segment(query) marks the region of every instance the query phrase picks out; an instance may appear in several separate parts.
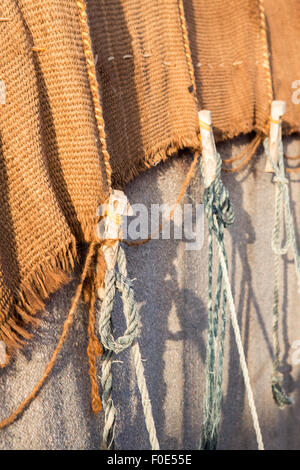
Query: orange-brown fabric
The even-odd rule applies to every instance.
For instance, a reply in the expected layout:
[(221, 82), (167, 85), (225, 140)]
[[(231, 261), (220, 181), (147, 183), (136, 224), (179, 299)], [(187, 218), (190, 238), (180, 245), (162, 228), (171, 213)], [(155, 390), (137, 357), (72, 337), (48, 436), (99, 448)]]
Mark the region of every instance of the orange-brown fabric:
[(300, 25), (300, 2), (297, 0), (264, 0), (268, 27), (270, 50), (270, 54), (274, 95), (277, 99), (286, 101), (287, 107), (283, 122), (283, 130), (284, 134), (290, 134), (293, 132), (299, 132), (300, 128)]
[[(6, 103), (1, 105), (0, 126), (0, 338), (10, 345), (17, 345), (21, 336), (25, 334), (23, 329), (24, 323), (31, 320), (34, 313), (43, 307), (43, 299), (65, 282), (76, 257), (76, 241), (90, 240), (89, 227), (94, 225), (96, 209), (106, 196), (106, 190), (101, 154), (83, 48), (76, 2), (65, 0), (50, 0), (39, 2), (28, 0), (4, 0), (0, 6), (0, 17), (8, 17), (8, 22), (0, 22), (0, 77), (6, 88)], [(44, 52), (35, 52), (32, 48), (37, 48)]]
[[(297, 79), (296, 69), (300, 62), (297, 51), (300, 47), (300, 40), (297, 28), (299, 24), (299, 7), (296, 0), (281, 0), (277, 2), (258, 0), (156, 0), (150, 2), (145, 0), (87, 0), (90, 28), (102, 97), (109, 149), (112, 155), (113, 179), (115, 185), (123, 185), (143, 169), (165, 158), (176, 150), (187, 147), (193, 149), (198, 146), (196, 137), (197, 129), (196, 107), (212, 110), (216, 140), (222, 140), (255, 130), (260, 133), (267, 133), (271, 100), (282, 99), (287, 101), (288, 111), (285, 117), (284, 133), (298, 130), (299, 110), (291, 103), (291, 82)], [(192, 72), (189, 67), (189, 54), (187, 53), (182, 22), (180, 16), (180, 6), (183, 2), (184, 18), (188, 34), (188, 48), (191, 52)], [(198, 105), (194, 103), (193, 80), (195, 76)], [(285, 75), (285, 68), (279, 64), (285, 64), (289, 72)]]
[[(216, 138), (220, 140), (251, 131), (267, 133), (271, 99), (282, 99), (287, 102), (288, 110), (284, 120), (284, 132), (299, 131), (300, 107), (292, 103), (292, 83), (298, 79), (300, 40), (298, 29), (300, 21), (300, 8), (296, 0), (87, 0), (2, 0), (0, 7), (0, 78), (6, 86), (6, 103), (0, 105), (0, 337), (9, 345), (17, 345), (21, 335), (26, 336), (24, 325), (41, 308), (46, 297), (66, 281), (77, 255), (77, 243), (93, 239), (96, 207), (108, 196), (109, 155), (113, 172), (112, 185), (122, 187), (139, 172), (183, 149), (199, 150), (197, 111), (199, 107), (212, 110)], [(89, 25), (85, 23), (85, 4), (87, 8)], [(94, 61), (96, 65), (99, 91), (94, 73)]]
[(241, 133), (251, 132), (253, 129), (262, 131), (266, 128), (271, 100), (268, 79), (268, 64), (266, 64), (265, 50), (267, 46), (265, 36), (263, 11), (259, 0), (185, 0), (184, 2), (195, 74), (199, 106), (203, 109), (208, 109), (212, 111), (215, 133), (215, 137), (219, 140), (233, 137)]
[(87, 0), (90, 27), (103, 105), (103, 109), (108, 138), (108, 144), (112, 159), (114, 185), (123, 185), (141, 170), (151, 166), (182, 148), (199, 148), (197, 115), (197, 111), (190, 78), (182, 35), (181, 24), (177, 0), (120, 0)]

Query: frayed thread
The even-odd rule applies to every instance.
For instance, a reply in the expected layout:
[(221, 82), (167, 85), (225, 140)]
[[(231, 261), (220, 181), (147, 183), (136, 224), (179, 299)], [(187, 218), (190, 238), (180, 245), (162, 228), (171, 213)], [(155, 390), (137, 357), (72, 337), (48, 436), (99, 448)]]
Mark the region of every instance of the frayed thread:
[(163, 142), (153, 148), (149, 152), (146, 148), (144, 153), (126, 172), (121, 173), (118, 168), (114, 168), (113, 177), (113, 185), (118, 188), (122, 188), (142, 172), (155, 166), (181, 151), (185, 150), (193, 153), (200, 150), (201, 146), (197, 133), (194, 132), (184, 136), (175, 136)]
[(74, 269), (77, 258), (76, 240), (73, 238), (54, 255), (50, 257), (23, 281), (19, 290), (14, 294), (14, 298), (10, 305), (0, 313), (0, 340), (5, 343), (7, 352), (6, 365), (7, 365), (14, 349), (19, 349), (23, 347), (26, 340), (30, 339), (32, 335), (25, 328), (30, 324), (34, 326), (38, 326), (38, 320), (35, 315), (44, 309), (45, 301), (51, 294), (70, 281), (70, 274)]

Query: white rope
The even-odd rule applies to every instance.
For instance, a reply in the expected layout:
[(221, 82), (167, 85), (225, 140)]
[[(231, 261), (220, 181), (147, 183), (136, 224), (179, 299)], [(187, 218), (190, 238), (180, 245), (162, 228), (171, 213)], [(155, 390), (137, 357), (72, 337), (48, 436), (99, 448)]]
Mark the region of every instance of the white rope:
[(228, 272), (221, 245), (217, 239), (217, 241), (220, 261), (222, 268), (224, 278), (225, 286), (227, 292), (232, 324), (240, 360), (240, 364), (242, 371), (246, 389), (248, 400), (249, 405), (252, 417), (254, 429), (255, 430), (258, 447), (259, 450), (264, 450), (264, 446), (260, 427), (255, 403), (253, 393), (250, 382), (249, 374), (245, 357), (242, 341), (241, 335), (238, 323), (237, 318), (231, 287), (229, 279)]
[[(132, 355), (136, 373), (137, 383), (141, 398), (143, 409), (146, 427), (149, 435), (149, 439), (152, 450), (159, 450), (160, 448), (159, 443), (157, 437), (156, 429), (153, 416), (152, 407), (146, 382), (144, 366), (143, 366), (139, 344), (136, 338), (131, 347)], [(126, 279), (128, 275), (127, 272), (126, 259), (125, 254), (122, 248), (119, 247), (121, 260), (120, 265), (120, 271)]]
[(142, 361), (139, 345), (137, 341), (135, 341), (131, 348), (133, 360), (134, 363), (138, 386), (141, 398), (143, 409), (146, 427), (149, 435), (149, 439), (151, 446), (152, 450), (160, 450), (159, 442), (158, 442), (154, 420), (153, 416), (152, 407), (146, 383), (144, 367)]
[[(104, 447), (111, 449), (114, 442), (115, 414), (115, 410), (112, 399), (112, 377), (111, 373), (112, 355), (113, 352), (120, 352), (131, 345), (133, 361), (144, 414), (146, 428), (149, 435), (149, 439), (152, 450), (160, 450), (154, 421), (151, 403), (145, 377), (145, 372), (141, 356), (140, 348), (136, 338), (138, 323), (138, 312), (135, 301), (131, 284), (128, 278), (125, 254), (123, 248), (119, 245), (118, 254), (118, 260), (119, 274), (114, 271), (107, 272), (105, 280), (106, 288), (104, 301), (102, 305), (102, 311), (99, 322), (101, 339), (104, 346), (109, 353), (104, 355), (102, 378), (103, 392), (103, 405), (105, 413), (105, 423), (103, 435)], [(123, 305), (127, 328), (123, 336), (115, 340), (112, 334), (111, 315), (116, 287), (121, 290)], [(123, 282), (119, 285), (119, 278)]]

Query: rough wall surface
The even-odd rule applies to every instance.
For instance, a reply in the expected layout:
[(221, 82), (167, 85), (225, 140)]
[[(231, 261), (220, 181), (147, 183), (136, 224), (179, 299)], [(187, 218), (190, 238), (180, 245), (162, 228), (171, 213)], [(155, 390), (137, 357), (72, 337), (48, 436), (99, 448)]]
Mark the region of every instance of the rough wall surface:
[[(134, 284), (141, 317), (140, 343), (161, 449), (194, 449), (198, 447), (202, 418), (202, 407), (205, 379), (205, 366), (207, 277), (207, 246), (205, 242), (201, 251), (187, 251), (183, 241), (163, 240), (151, 242), (143, 247), (127, 249), (129, 276), (136, 279)], [(299, 433), (300, 429), (300, 365), (292, 365), (292, 343), (300, 338), (299, 299), (297, 293), (294, 265), (289, 254), (282, 263), (280, 336), (282, 340), (283, 366), (286, 389), (295, 398), (295, 405), (282, 411), (273, 403), (270, 386), (272, 342), (273, 259), (270, 240), (273, 225), (274, 189), (270, 175), (263, 172), (265, 162), (261, 147), (250, 170), (234, 176), (223, 174), (223, 179), (230, 192), (236, 211), (236, 221), (226, 234), (231, 277), (238, 316), (266, 449), (296, 449), (300, 447)], [(0, 432), (0, 449), (96, 449), (100, 447), (103, 415), (94, 416), (90, 409), (90, 387), (86, 355), (87, 339), (87, 313), (82, 305), (78, 310), (75, 322), (54, 370), (39, 396), (14, 424)], [(52, 296), (35, 340), (16, 356), (9, 368), (0, 371), (1, 401), (0, 417), (4, 418), (25, 398), (42, 374), (46, 363), (57, 343), (76, 285), (76, 279), (69, 286)], [(256, 449), (256, 443), (231, 326), (228, 321), (222, 415), (219, 449)], [(149, 445), (129, 352), (124, 352), (117, 357), (113, 367), (114, 381), (114, 399), (117, 410), (117, 449), (147, 449)], [(189, 157), (173, 159), (139, 176), (126, 188), (131, 203), (174, 203), (189, 164)], [(299, 178), (293, 176), (291, 186), (293, 214), (297, 221), (299, 246), (300, 212), (299, 208), (300, 190)], [(198, 173), (187, 193), (185, 202), (201, 202), (202, 188)], [(238, 153), (247, 140), (246, 136), (231, 144), (219, 145), (220, 153), (228, 157), (232, 151)], [(294, 138), (285, 142), (291, 155), (299, 153), (300, 142)], [(122, 314), (116, 310), (114, 317), (115, 325)]]

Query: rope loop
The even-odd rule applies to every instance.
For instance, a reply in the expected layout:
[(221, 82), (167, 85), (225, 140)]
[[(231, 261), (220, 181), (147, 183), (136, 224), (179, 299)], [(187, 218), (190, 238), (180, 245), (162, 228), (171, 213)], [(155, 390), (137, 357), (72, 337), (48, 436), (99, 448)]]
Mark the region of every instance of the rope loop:
[[(285, 175), (283, 156), (283, 148), (282, 141), (280, 141), (278, 150), (279, 154), (278, 162), (277, 166), (270, 155), (269, 146), (269, 140), (267, 137), (264, 142), (264, 146), (266, 154), (271, 164), (275, 174), (273, 181), (275, 182), (276, 186), (275, 216), (275, 221), (272, 238), (272, 249), (275, 255), (281, 256), (286, 254), (292, 243), (292, 225), (289, 203), (288, 184), (289, 182)], [(280, 246), (280, 227), (283, 222), (283, 210), (285, 215), (286, 239), (284, 246)]]
[[(105, 297), (102, 306), (99, 325), (99, 329), (102, 342), (105, 347), (102, 364), (102, 380), (101, 378), (103, 393), (102, 398), (105, 417), (105, 422), (103, 430), (103, 447), (109, 450), (114, 449), (114, 444), (116, 413), (112, 396), (112, 365), (113, 353), (118, 353), (132, 345), (131, 349), (133, 362), (135, 367), (138, 388), (140, 393), (145, 420), (146, 425), (152, 450), (159, 450), (159, 445), (153, 416), (151, 403), (145, 377), (145, 373), (139, 346), (137, 341), (135, 341), (137, 335), (139, 315), (135, 302), (133, 290), (132, 281), (128, 279), (125, 254), (123, 249), (119, 244), (117, 264), (119, 271), (111, 270), (106, 273), (105, 284)], [(112, 332), (112, 323), (111, 318), (116, 290), (121, 292), (126, 323), (127, 328), (124, 334), (117, 339), (114, 338)]]
[[(137, 335), (138, 329), (138, 321), (139, 319), (132, 286), (132, 282), (127, 278), (125, 254), (123, 248), (119, 246), (118, 256), (117, 265), (118, 263), (119, 273), (116, 269), (107, 271), (105, 278), (105, 294), (101, 309), (99, 328), (102, 344), (106, 349), (114, 352), (117, 354), (129, 347), (133, 342)], [(116, 291), (117, 290), (121, 293), (127, 327), (123, 335), (116, 339), (114, 337), (112, 331), (112, 323), (111, 319)]]
[[(274, 351), (272, 383), (272, 392), (275, 403), (282, 409), (287, 405), (292, 405), (293, 401), (285, 392), (283, 388), (283, 375), (279, 372), (280, 360), (280, 353), (279, 330), (278, 326), (279, 322), (279, 264), (280, 256), (287, 254), (289, 248), (292, 246), (294, 257), (299, 295), (300, 293), (300, 264), (293, 220), (290, 203), (288, 180), (285, 175), (283, 151), (283, 146), (282, 141), (279, 142), (278, 149), (278, 162), (276, 165), (270, 154), (269, 147), (269, 140), (267, 137), (264, 142), (265, 152), (271, 164), (275, 174), (274, 181), (276, 185), (275, 204), (275, 221), (272, 236), (272, 249), (274, 253), (274, 282), (273, 305), (273, 347)], [(280, 234), (282, 225), (286, 233), (286, 243), (281, 247), (280, 238)]]

